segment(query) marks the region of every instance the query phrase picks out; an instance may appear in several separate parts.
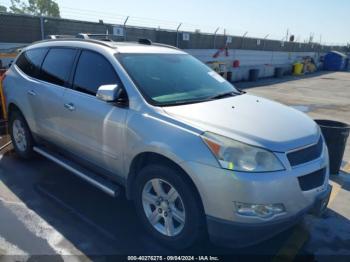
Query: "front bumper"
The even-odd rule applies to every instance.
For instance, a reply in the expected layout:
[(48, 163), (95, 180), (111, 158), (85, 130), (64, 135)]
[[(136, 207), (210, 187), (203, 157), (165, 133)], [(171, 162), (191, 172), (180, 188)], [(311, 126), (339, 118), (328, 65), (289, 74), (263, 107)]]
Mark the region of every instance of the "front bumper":
[[(324, 144), (324, 150), (319, 158), (299, 166), (291, 167), (285, 153), (276, 153), (277, 156), (287, 169), (283, 171), (260, 173), (247, 173), (222, 169), (222, 168), (191, 161), (181, 163), (184, 170), (189, 174), (198, 190), (202, 201), (204, 210), (207, 217), (209, 234), (212, 240), (221, 244), (230, 243), (234, 246), (250, 245), (268, 238), (286, 229), (294, 224), (304, 216), (307, 212), (311, 212), (315, 213), (316, 205), (321, 206), (318, 199), (329, 195), (331, 189), (329, 185), (329, 168), (328, 151)], [(270, 217), (263, 217), (242, 215), (237, 213), (235, 203), (240, 203), (264, 205), (275, 204), (283, 204), (285, 212), (276, 214)], [(302, 184), (300, 178), (314, 173), (321, 170), (325, 170), (323, 183), (316, 179), (318, 182), (307, 188), (302, 188)]]
[(270, 221), (263, 223), (241, 223), (224, 220), (209, 216), (207, 216), (207, 224), (209, 236), (212, 242), (220, 245), (239, 248), (240, 247), (244, 247), (256, 244), (270, 238), (300, 222), (303, 217), (308, 213), (318, 214), (323, 213), (327, 206), (332, 188), (329, 184), (327, 190), (317, 196), (313, 204), (297, 213), (289, 217)]
[[(247, 224), (249, 223), (254, 224), (263, 223), (274, 220), (279, 220), (295, 216), (303, 210), (313, 205), (316, 197), (326, 191), (329, 178), (329, 165), (327, 148), (324, 145), (324, 151), (318, 159), (296, 167), (290, 167), (286, 154), (280, 153), (275, 153), (287, 169), (283, 171), (260, 173), (247, 173), (222, 169), (222, 168), (191, 161), (181, 163), (182, 168), (190, 175), (200, 195), (206, 215), (229, 221)], [(274, 216), (269, 218), (251, 217), (244, 216), (237, 214), (234, 202), (252, 204), (283, 204), (285, 208), (286, 212)], [(322, 169), (326, 169), (324, 180), (322, 185), (318, 184), (305, 191), (301, 188), (299, 177), (308, 175)]]

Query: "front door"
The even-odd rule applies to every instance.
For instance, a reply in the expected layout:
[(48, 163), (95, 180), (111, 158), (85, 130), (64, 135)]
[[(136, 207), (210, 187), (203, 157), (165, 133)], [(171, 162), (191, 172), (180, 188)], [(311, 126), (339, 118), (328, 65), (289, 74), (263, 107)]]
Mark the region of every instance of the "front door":
[(112, 66), (106, 58), (99, 54), (92, 51), (83, 50), (80, 55), (73, 80), (73, 88), (65, 91), (63, 102), (65, 109), (64, 120), (62, 126), (64, 130), (67, 149), (76, 156), (116, 174), (122, 173), (122, 154), (125, 140), (123, 136), (124, 135), (125, 123), (127, 112), (126, 108), (119, 107), (112, 103), (107, 103), (96, 98), (96, 94), (97, 90), (101, 85), (114, 84), (122, 85), (115, 71)]

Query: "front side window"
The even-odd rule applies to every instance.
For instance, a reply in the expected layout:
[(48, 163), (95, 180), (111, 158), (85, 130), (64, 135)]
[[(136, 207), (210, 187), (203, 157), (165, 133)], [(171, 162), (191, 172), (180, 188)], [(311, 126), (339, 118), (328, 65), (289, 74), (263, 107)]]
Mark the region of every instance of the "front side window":
[(109, 62), (101, 55), (94, 52), (88, 51), (82, 51), (81, 55), (78, 62), (75, 74), (74, 81), (74, 89), (78, 90), (78, 91), (92, 95), (96, 95), (98, 88), (103, 85), (117, 84), (120, 85), (120, 82), (114, 70)]
[(75, 49), (61, 48), (52, 48), (47, 55), (43, 63), (40, 75), (40, 79), (54, 84), (64, 86), (68, 79), (74, 62), (75, 56), (77, 51)]
[(48, 50), (49, 49), (43, 48), (39, 48), (37, 49), (33, 49), (23, 52), (19, 57), (16, 62), (16, 64), (23, 72), (29, 76), (33, 77), (37, 77), (39, 74), (41, 65), (44, 58)]
[(197, 59), (187, 54), (118, 54), (117, 57), (135, 83), (146, 98), (152, 104), (161, 106), (200, 102), (214, 99), (228, 93), (237, 94), (241, 94), (235, 87), (219, 75)]

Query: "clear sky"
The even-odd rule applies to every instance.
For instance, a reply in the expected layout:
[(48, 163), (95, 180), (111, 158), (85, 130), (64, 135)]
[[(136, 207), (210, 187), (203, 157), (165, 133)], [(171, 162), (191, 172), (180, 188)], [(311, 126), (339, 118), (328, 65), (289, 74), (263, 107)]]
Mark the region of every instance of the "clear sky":
[[(213, 32), (219, 26), (222, 34), (225, 27), (227, 34), (241, 35), (248, 31), (248, 36), (263, 37), (269, 34), (269, 38), (276, 39), (282, 39), (286, 34), (287, 29), (301, 41), (307, 39), (313, 32), (315, 41), (319, 42), (322, 34), (322, 41), (331, 44), (350, 42), (350, 0), (220, 0), (213, 1), (205, 0), (93, 0), (55, 0), (60, 5), (62, 17), (96, 21), (100, 18), (106, 22), (119, 23), (128, 16), (130, 16), (129, 24), (175, 29), (179, 22), (183, 22), (182, 30), (189, 30), (199, 29), (204, 32)], [(0, 0), (0, 3), (9, 5), (10, 0)]]

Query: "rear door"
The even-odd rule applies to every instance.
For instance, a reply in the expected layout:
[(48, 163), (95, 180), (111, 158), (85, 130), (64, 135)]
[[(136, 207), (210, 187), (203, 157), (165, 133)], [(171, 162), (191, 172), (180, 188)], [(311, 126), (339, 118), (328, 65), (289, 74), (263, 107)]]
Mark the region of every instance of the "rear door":
[(125, 121), (127, 112), (127, 108), (119, 107), (112, 103), (107, 103), (96, 98), (97, 89), (102, 85), (115, 84), (122, 86), (121, 82), (110, 62), (102, 55), (93, 51), (83, 50), (80, 55), (76, 67), (75, 74), (73, 78), (73, 89), (67, 89), (64, 95), (64, 100), (65, 112), (62, 123), (68, 150), (75, 155), (95, 165), (102, 167), (107, 170), (117, 174), (121, 172), (122, 168), (122, 156), (124, 137)]
[(36, 100), (34, 107), (40, 136), (50, 142), (62, 147), (64, 144), (64, 138), (61, 127), (64, 115), (63, 96), (65, 90), (68, 84), (68, 82), (77, 53), (77, 49), (56, 47), (49, 50), (42, 64), (41, 71), (38, 78), (40, 79), (34, 94), (32, 94)]
[(21, 72), (21, 77), (16, 78), (11, 89), (13, 93), (14, 97), (20, 101), (22, 111), (24, 112), (27, 121), (33, 133), (38, 133), (38, 129), (37, 125), (38, 119), (38, 112), (39, 96), (37, 96), (41, 83), (38, 79), (42, 63), (48, 51), (48, 48), (37, 48), (35, 49), (30, 49), (21, 53), (21, 54), (16, 61), (16, 68), (19, 68)]

